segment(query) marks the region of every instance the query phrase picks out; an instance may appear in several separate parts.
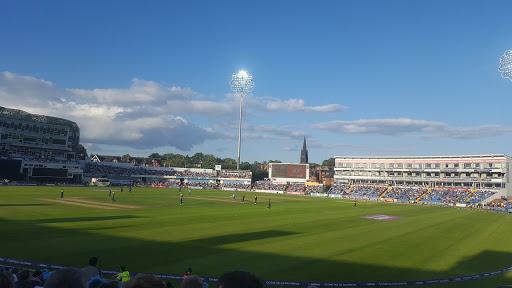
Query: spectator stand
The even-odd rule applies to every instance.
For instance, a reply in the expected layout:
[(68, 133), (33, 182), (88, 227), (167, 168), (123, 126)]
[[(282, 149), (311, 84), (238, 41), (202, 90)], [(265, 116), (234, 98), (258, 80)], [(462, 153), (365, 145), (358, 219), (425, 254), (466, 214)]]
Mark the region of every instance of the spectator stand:
[(221, 180), (220, 182), (219, 188), (223, 190), (236, 191), (250, 191), (251, 189), (251, 184), (244, 181), (233, 181)]
[(257, 181), (253, 186), (253, 191), (258, 192), (267, 193), (271, 193), (284, 194), (288, 185), (281, 183), (273, 183), (272, 181), (264, 180), (260, 180), (262, 181)]

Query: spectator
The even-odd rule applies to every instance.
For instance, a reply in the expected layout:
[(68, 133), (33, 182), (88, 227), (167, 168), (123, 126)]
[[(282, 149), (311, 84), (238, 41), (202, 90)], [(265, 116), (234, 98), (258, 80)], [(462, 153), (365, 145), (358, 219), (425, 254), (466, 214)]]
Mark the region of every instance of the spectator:
[(102, 283), (97, 287), (100, 288), (118, 288), (120, 287), (117, 281), (108, 281), (103, 283)]
[(13, 277), (14, 281), (15, 284), (18, 280), (18, 278), (19, 268), (15, 267), (13, 268), (12, 268), (10, 272)]
[[(88, 288), (97, 288), (102, 284), (106, 282), (108, 282), (107, 281), (99, 277), (93, 277), (89, 279), (88, 284)], [(112, 281), (110, 282), (115, 282), (117, 285), (117, 281)]]
[(44, 284), (43, 272), (39, 270), (37, 270), (32, 273), (32, 277), (29, 281), (30, 285), (33, 287), (42, 287)]
[(217, 285), (218, 288), (264, 288), (263, 284), (259, 278), (249, 272), (236, 270), (238, 271), (232, 271), (224, 273), (219, 279)]
[(125, 266), (120, 266), (120, 273), (117, 274), (112, 277), (116, 279), (117, 280), (123, 282), (123, 283), (129, 280), (130, 280), (130, 274), (128, 270), (127, 272)]
[(190, 275), (191, 275), (192, 272), (192, 268), (188, 268), (186, 272), (182, 275), (182, 283), (184, 279)]
[(0, 272), (0, 287), (3, 288), (14, 288), (15, 286), (14, 282), (14, 278), (11, 273), (7, 272)]
[(65, 268), (56, 271), (47, 279), (44, 285), (44, 288), (87, 288), (87, 279), (85, 274), (82, 270), (75, 268)]
[(96, 257), (91, 257), (89, 260), (89, 266), (81, 269), (84, 271), (88, 280), (94, 277), (100, 277), (102, 276), (101, 271), (97, 268), (96, 267), (98, 260), (98, 258)]
[(18, 278), (18, 282), (15, 283), (15, 287), (18, 288), (33, 288), (29, 281), (31, 276), (31, 272), (28, 270), (24, 269), (19, 272)]
[(185, 277), (182, 282), (180, 288), (204, 288), (204, 283), (200, 277), (196, 275), (190, 275), (186, 277)]
[(122, 284), (122, 288), (166, 288), (166, 285), (160, 280), (154, 276), (153, 275), (145, 274), (138, 274), (130, 280)]

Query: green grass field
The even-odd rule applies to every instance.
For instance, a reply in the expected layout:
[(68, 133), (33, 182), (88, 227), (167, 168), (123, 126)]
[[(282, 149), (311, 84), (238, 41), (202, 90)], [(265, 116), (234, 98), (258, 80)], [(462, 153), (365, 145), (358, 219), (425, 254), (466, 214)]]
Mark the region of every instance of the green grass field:
[[(98, 268), (116, 270), (123, 264), (131, 271), (154, 273), (181, 274), (190, 266), (196, 275), (216, 277), (227, 271), (237, 269), (250, 271), (265, 280), (328, 282), (425, 280), (468, 275), (501, 269), (512, 265), (512, 215), (458, 209), (368, 202), (359, 202), (356, 209), (351, 201), (258, 193), (258, 205), (254, 204), (254, 193), (237, 192), (236, 202), (232, 201), (232, 191), (193, 190), (191, 198), (184, 189), (184, 205), (180, 206), (178, 189), (156, 188), (138, 188), (120, 193), (115, 186), (117, 201), (113, 203), (108, 196), (108, 188), (96, 187), (65, 188), (65, 199), (60, 199), (60, 187), (18, 187), (0, 186), (0, 228), (1, 234), (0, 257), (71, 266), (87, 266), (88, 257), (99, 256)], [(495, 287), (501, 284), (512, 284), (512, 272), (484, 279), (448, 284), (419, 287)], [(406, 217), (392, 221), (365, 219), (359, 217), (379, 214)], [(267, 209), (268, 198), (272, 198), (272, 209)], [(244, 193), (246, 197), (245, 205), (239, 202)]]

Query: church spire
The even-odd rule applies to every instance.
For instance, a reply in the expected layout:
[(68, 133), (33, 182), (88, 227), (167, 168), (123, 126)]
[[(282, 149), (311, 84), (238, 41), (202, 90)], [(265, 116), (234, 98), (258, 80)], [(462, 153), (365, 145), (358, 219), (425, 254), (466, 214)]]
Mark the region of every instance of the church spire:
[(309, 163), (308, 156), (308, 152), (306, 144), (306, 138), (304, 137), (303, 147), (301, 152), (300, 163)]

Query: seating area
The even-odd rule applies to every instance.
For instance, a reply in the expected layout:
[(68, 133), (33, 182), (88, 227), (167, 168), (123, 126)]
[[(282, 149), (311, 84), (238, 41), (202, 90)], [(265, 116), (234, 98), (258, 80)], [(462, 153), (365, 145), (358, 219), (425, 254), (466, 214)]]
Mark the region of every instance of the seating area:
[(306, 185), (306, 188), (304, 193), (306, 194), (304, 195), (310, 195), (312, 193), (318, 193), (322, 192), (320, 190), (320, 186), (316, 185)]
[(383, 185), (370, 185), (364, 184), (366, 185), (355, 185), (352, 189), (354, 192), (350, 195), (356, 196), (362, 198), (378, 198), (387, 188), (387, 186)]
[(251, 185), (250, 184), (238, 183), (221, 183), (219, 186), (220, 189), (224, 189), (228, 188), (229, 190), (233, 189), (238, 190), (249, 190), (251, 189)]
[(96, 176), (122, 176), (129, 177), (135, 175), (160, 176), (166, 176), (189, 177), (201, 177), (206, 178), (217, 177), (216, 173), (198, 172), (187, 170), (181, 171), (161, 169), (158, 170), (154, 169), (149, 169), (145, 167), (125, 167), (115, 166), (99, 165), (92, 163), (87, 163), (84, 168), (84, 174), (90, 174)]
[(287, 188), (286, 191), (289, 192), (296, 192), (303, 193), (305, 191), (306, 187), (304, 183), (290, 183)]
[[(496, 189), (481, 189), (459, 188), (447, 187), (429, 188), (425, 186), (392, 186), (387, 190), (388, 186), (375, 184), (361, 184), (353, 185), (351, 190), (349, 184), (336, 183), (332, 185), (329, 193), (342, 195), (347, 198), (353, 197), (355, 198), (378, 199), (379, 197), (383, 200), (397, 202), (419, 203), (430, 204), (451, 204), (449, 205), (462, 204), (474, 207), (481, 207), (484, 201), (498, 192)], [(508, 207), (506, 203), (500, 206)], [(387, 192), (382, 195), (385, 190)]]
[(200, 187), (203, 189), (217, 189), (218, 187), (216, 182), (204, 181), (187, 181), (185, 186), (188, 187)]
[(349, 193), (349, 190), (351, 185), (350, 184), (346, 184), (336, 183), (331, 186), (331, 189), (330, 193), (333, 194), (344, 194)]
[(395, 199), (398, 201), (405, 202), (413, 202), (417, 199), (424, 193), (426, 192), (428, 188), (420, 187), (407, 187), (395, 186), (390, 189), (386, 193), (382, 198)]
[(425, 202), (441, 203), (450, 204), (455, 204), (458, 199), (463, 199), (468, 196), (471, 190), (467, 188), (434, 188), (429, 191), (420, 201)]
[(270, 181), (257, 181), (253, 186), (253, 190), (258, 190), (277, 191), (286, 191), (286, 184), (275, 184)]

